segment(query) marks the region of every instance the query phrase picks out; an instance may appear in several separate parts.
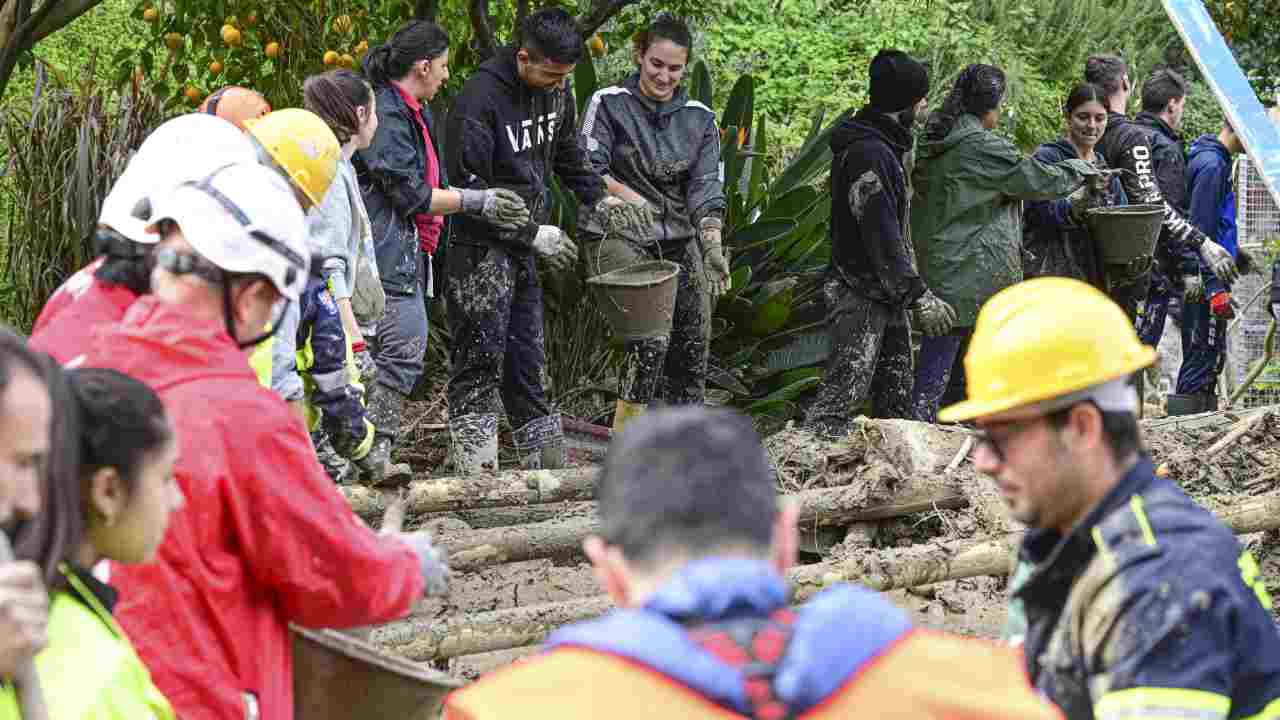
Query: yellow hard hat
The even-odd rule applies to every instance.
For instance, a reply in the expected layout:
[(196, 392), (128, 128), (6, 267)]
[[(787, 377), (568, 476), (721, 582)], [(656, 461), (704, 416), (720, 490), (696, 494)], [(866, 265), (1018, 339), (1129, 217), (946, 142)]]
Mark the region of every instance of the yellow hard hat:
[(327, 124), (317, 115), (304, 109), (288, 108), (271, 112), (259, 118), (244, 121), (246, 130), (267, 152), (295, 186), (315, 205), (320, 205), (336, 174), (340, 148), (337, 138)]
[(995, 294), (980, 310), (965, 361), (968, 399), (939, 411), (938, 419), (943, 422), (955, 422), (993, 415), (1071, 394), (1130, 374), (1155, 362), (1155, 350), (1141, 342), (1124, 311), (1102, 292), (1084, 282), (1064, 277), (1043, 277), (1019, 283)]

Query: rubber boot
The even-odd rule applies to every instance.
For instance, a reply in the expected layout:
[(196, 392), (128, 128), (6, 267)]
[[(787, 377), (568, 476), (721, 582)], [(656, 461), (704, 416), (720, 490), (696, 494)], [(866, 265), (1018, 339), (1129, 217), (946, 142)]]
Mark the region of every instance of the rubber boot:
[(366, 484), (378, 486), (390, 486), (403, 484), (412, 480), (412, 470), (408, 464), (391, 462), (390, 456), (400, 429), (406, 396), (386, 387), (380, 387), (373, 395), (367, 409), (368, 418), (376, 428), (375, 440), (368, 454), (355, 463), (361, 474), (361, 481)]
[(561, 418), (558, 412), (550, 415), (535, 419), (513, 432), (513, 441), (520, 460), (520, 468), (527, 470), (564, 468), (567, 464), (567, 453), (564, 440)]
[(482, 414), (478, 413), (449, 418), (450, 440), (450, 462), (455, 472), (461, 475), (474, 475), (483, 472), (495, 472), (499, 469), (498, 452), (498, 416), (494, 414)]
[(643, 413), (647, 408), (647, 404), (634, 403), (621, 399), (617, 400), (612, 427), (613, 433), (616, 435), (621, 432), (626, 423)]

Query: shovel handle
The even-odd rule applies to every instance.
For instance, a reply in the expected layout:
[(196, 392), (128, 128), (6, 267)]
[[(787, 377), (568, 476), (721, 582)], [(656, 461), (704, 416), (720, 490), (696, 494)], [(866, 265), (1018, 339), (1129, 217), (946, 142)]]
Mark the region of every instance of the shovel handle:
[[(13, 677), (13, 682), (18, 698), (21, 716), (25, 720), (48, 720), (49, 716), (33, 658), (28, 658), (20, 664)], [(14, 555), (8, 537), (4, 532), (0, 532), (0, 563), (9, 563), (14, 561)]]

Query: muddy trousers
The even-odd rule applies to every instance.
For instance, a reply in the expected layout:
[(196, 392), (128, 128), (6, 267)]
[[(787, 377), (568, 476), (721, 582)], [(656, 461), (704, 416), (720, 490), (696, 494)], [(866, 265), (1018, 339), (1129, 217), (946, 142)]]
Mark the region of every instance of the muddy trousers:
[(914, 393), (912, 402), (914, 418), (919, 421), (932, 423), (936, 422), (938, 410), (942, 404), (958, 401), (964, 397), (963, 357), (973, 332), (972, 326), (958, 329), (949, 334), (935, 337), (925, 335), (921, 341), (915, 379)]
[(404, 396), (409, 396), (423, 371), (423, 361), (428, 340), (428, 318), (423, 265), (420, 261), (417, 287), (409, 293), (386, 291), (385, 311), (377, 326), (376, 335), (370, 339), (370, 348), (377, 370), (377, 384), (391, 389)]
[(1153, 286), (1141, 306), (1136, 312), (1135, 329), (1141, 341), (1145, 344), (1152, 347), (1158, 347), (1163, 334), (1172, 299), (1170, 294), (1162, 290), (1158, 290)]
[[(660, 252), (656, 246), (643, 248), (619, 239), (612, 239), (585, 244), (582, 253), (587, 263), (588, 276), (605, 273), (637, 263), (660, 259), (676, 262), (681, 266), (673, 316), (673, 326), (668, 336), (623, 340), (625, 353), (620, 394), (622, 400), (637, 405), (645, 405), (656, 399), (672, 405), (703, 403), (705, 397), (710, 309), (709, 297), (705, 288), (703, 263), (697, 243), (691, 241), (675, 252)], [(607, 296), (598, 294), (598, 303), (611, 302)]]
[(913, 369), (910, 329), (905, 310), (896, 310), (861, 297), (847, 290), (836, 280), (831, 280), (824, 289), (829, 308), (836, 308), (828, 314), (830, 348), (823, 381), (815, 400), (806, 413), (805, 426), (814, 432), (836, 437), (846, 434), (863, 403), (870, 399), (872, 416), (879, 418), (908, 418), (911, 408)]
[(552, 413), (541, 381), (545, 363), (542, 293), (534, 255), (518, 256), (500, 248), (454, 243), (446, 259), (448, 290), (447, 312), (451, 337), (451, 371), (448, 388), (449, 411), (451, 419), (472, 415), (496, 415), (505, 410), (512, 428), (522, 428), (535, 419), (547, 417)]
[(1182, 395), (1200, 394), (1215, 395), (1218, 378), (1225, 365), (1227, 320), (1213, 315), (1208, 301), (1185, 305), (1183, 310), (1182, 335), (1183, 361), (1177, 378), (1176, 393)]

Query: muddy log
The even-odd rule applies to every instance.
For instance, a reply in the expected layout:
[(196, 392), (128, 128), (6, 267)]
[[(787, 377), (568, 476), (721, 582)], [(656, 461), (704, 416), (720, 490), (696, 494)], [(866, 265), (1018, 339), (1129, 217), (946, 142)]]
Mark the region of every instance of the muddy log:
[[(580, 553), (582, 541), (599, 527), (593, 513), (584, 517), (574, 517), (524, 525), (442, 535), (438, 540), (449, 550), (449, 562), (454, 571), (465, 572), (497, 564), (544, 558), (560, 559), (575, 557)], [(805, 491), (784, 497), (800, 503), (800, 521), (819, 525), (839, 525), (893, 517), (938, 508), (954, 509), (966, 506), (969, 501), (958, 490), (939, 484), (935, 479), (915, 478), (882, 500), (868, 499), (866, 487), (848, 486)]]
[[(439, 622), (431, 618), (413, 617), (381, 626), (374, 631), (372, 640), (389, 650), (419, 661), (438, 659), (509, 649), (539, 642), (560, 625), (599, 616), (612, 606), (605, 595), (587, 598), (469, 614)], [(914, 548), (882, 550), (852, 560), (827, 562), (797, 567), (789, 575), (795, 601), (802, 601), (832, 583), (853, 582), (882, 591), (986, 575), (1009, 575), (1014, 550), (1021, 540), (1021, 533), (1012, 533), (1001, 538), (953, 546), (923, 544)], [(1215, 498), (1226, 510), (1215, 513), (1236, 535), (1280, 529), (1280, 493), (1234, 500)]]
[[(594, 497), (595, 468), (576, 468), (561, 470), (514, 471), (493, 475), (460, 476), (415, 480), (406, 487), (406, 509), (411, 515), (479, 508), (504, 507), (577, 500), (588, 500)], [(342, 486), (341, 490), (357, 514), (367, 518), (379, 516), (386, 506), (375, 490), (362, 486)]]

